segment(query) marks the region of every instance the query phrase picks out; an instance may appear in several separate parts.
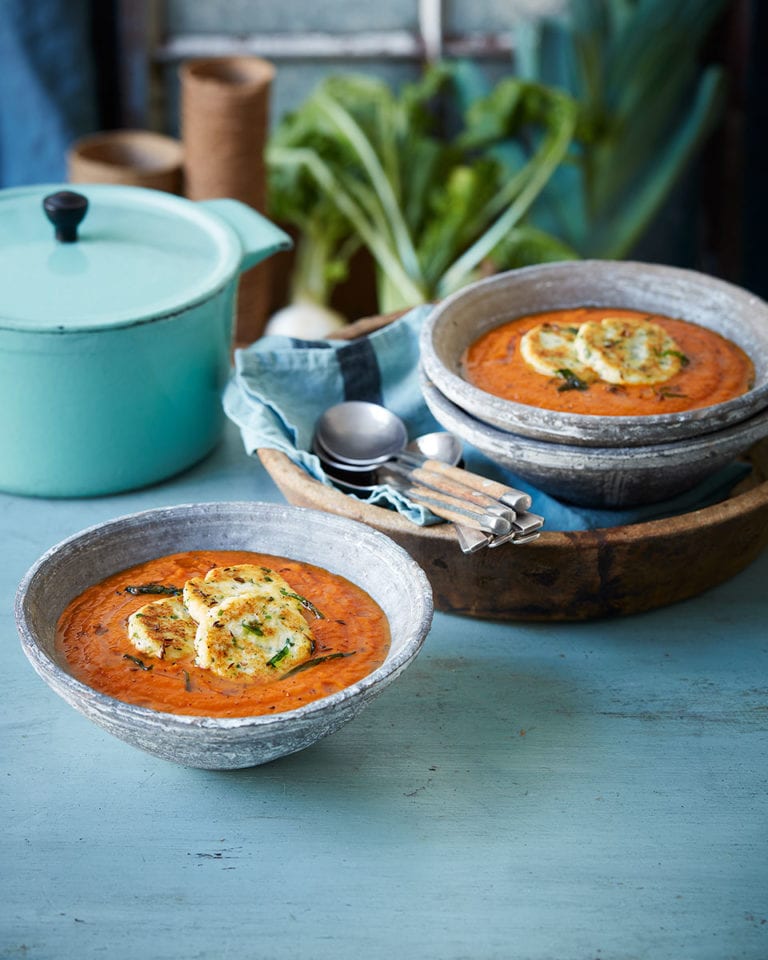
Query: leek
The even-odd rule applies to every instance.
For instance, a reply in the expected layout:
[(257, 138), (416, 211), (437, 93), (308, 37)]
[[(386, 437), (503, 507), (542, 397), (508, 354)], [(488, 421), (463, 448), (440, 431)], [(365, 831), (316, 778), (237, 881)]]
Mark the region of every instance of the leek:
[[(285, 117), (270, 139), (266, 153), (274, 209), (305, 232), (303, 240), (326, 246), (319, 259), (337, 257), (361, 243), (376, 263), (380, 312), (387, 313), (436, 299), (471, 281), (490, 263), (492, 269), (503, 269), (535, 250), (537, 260), (575, 256), (565, 242), (526, 222), (528, 212), (570, 149), (578, 120), (578, 107), (569, 95), (543, 85), (507, 78), (489, 96), (472, 103), (459, 119), (457, 132), (447, 136), (434, 105), (443, 97), (450, 101), (454, 93), (455, 69), (446, 65), (429, 69), (418, 83), (406, 85), (397, 97), (385, 83), (357, 75), (329, 76), (296, 112)], [(515, 141), (520, 162), (512, 171), (493, 154), (496, 146)], [(325, 222), (334, 237), (320, 237)]]
[(526, 25), (516, 34), (516, 62), (519, 75), (533, 82), (558, 84), (575, 96), (583, 111), (572, 163), (559, 169), (539, 196), (532, 221), (558, 236), (585, 257), (620, 258), (627, 256), (649, 228), (676, 185), (681, 182), (722, 113), (725, 79), (721, 67), (699, 67), (700, 50), (726, 3), (721, 0), (571, 0), (568, 17)]

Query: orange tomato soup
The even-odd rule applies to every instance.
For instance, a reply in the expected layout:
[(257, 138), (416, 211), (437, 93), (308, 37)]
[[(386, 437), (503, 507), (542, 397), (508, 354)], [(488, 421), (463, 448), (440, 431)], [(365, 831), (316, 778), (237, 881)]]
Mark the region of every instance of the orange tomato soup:
[[(462, 360), (464, 375), (469, 382), (488, 393), (514, 402), (556, 411), (605, 416), (631, 416), (678, 412), (713, 405), (741, 395), (752, 387), (755, 367), (741, 347), (713, 331), (687, 321), (628, 309), (582, 307), (544, 312), (515, 319), (487, 332), (470, 345)], [(662, 383), (620, 385), (599, 381), (589, 384), (586, 389), (573, 389), (560, 377), (550, 377), (536, 371), (525, 362), (520, 351), (520, 340), (527, 331), (541, 323), (557, 324), (567, 328), (576, 328), (586, 321), (599, 320), (606, 316), (648, 320), (663, 328), (674, 340), (685, 361), (678, 373)]]
[[(198, 716), (231, 717), (270, 714), (294, 709), (347, 687), (373, 671), (384, 662), (390, 645), (389, 626), (384, 612), (366, 592), (344, 578), (309, 564), (264, 554), (236, 551), (194, 551), (161, 557), (120, 572), (85, 590), (69, 604), (58, 622), (56, 648), (76, 678), (99, 691), (126, 702), (166, 712)], [(165, 661), (139, 652), (128, 639), (127, 620), (130, 614), (158, 596), (131, 593), (126, 588), (150, 583), (180, 589), (188, 578), (204, 575), (210, 568), (245, 563), (267, 566), (280, 573), (296, 592), (312, 603), (323, 616), (321, 620), (307, 614), (315, 642), (313, 659), (329, 658), (277, 680), (233, 682), (195, 665), (191, 657)]]

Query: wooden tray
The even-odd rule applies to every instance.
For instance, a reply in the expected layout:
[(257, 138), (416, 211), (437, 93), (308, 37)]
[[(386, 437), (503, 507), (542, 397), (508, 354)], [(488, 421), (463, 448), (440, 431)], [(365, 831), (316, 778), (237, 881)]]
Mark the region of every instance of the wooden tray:
[[(752, 472), (733, 492), (730, 498), (713, 506), (668, 519), (589, 531), (558, 532), (545, 530), (537, 541), (521, 546), (507, 545), (469, 555), (462, 554), (450, 523), (421, 528), (394, 511), (370, 505), (317, 482), (280, 451), (261, 449), (258, 457), (288, 502), (355, 518), (389, 535), (423, 567), (434, 591), (435, 609), (480, 618), (503, 620), (576, 621), (641, 612), (689, 598), (728, 580), (750, 564), (768, 544), (768, 439), (750, 450)], [(399, 314), (357, 320), (337, 336), (345, 340), (368, 334), (394, 320)]]
[(260, 449), (259, 458), (286, 499), (293, 504), (345, 515), (369, 524), (394, 539), (423, 567), (433, 588), (436, 609), (474, 617), (504, 620), (546, 620), (575, 621), (640, 612), (692, 597), (734, 576), (752, 562), (768, 544), (768, 441), (762, 441), (749, 454), (754, 470), (727, 501), (683, 515), (645, 523), (589, 531), (555, 532), (545, 530), (537, 541), (519, 547), (511, 544), (469, 555), (461, 553), (450, 523), (420, 528), (396, 512), (367, 504), (317, 482), (280, 451)]

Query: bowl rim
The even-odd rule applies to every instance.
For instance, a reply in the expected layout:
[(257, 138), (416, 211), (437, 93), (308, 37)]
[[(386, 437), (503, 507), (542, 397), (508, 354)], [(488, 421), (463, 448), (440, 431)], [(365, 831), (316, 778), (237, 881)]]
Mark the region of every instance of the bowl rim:
[[(133, 720), (142, 725), (158, 725), (216, 730), (235, 730), (278, 727), (288, 721), (298, 722), (335, 709), (389, 679), (394, 679), (420, 651), (429, 633), (434, 611), (433, 592), (424, 571), (408, 553), (388, 535), (357, 520), (311, 508), (258, 501), (199, 501), (152, 508), (118, 516), (86, 527), (56, 543), (43, 553), (26, 572), (17, 588), (14, 604), (15, 619), (23, 651), (38, 674), (58, 693), (67, 689), (77, 700), (88, 699), (96, 712), (120, 716), (122, 722)], [(40, 642), (27, 616), (26, 603), (31, 587), (44, 569), (63, 552), (95, 541), (101, 536), (132, 521), (149, 521), (166, 516), (180, 517), (201, 509), (275, 509), (295, 515), (316, 516), (337, 527), (354, 531), (372, 544), (386, 544), (388, 550), (398, 554), (399, 563), (406, 567), (418, 589), (412, 592), (419, 616), (402, 647), (392, 656), (389, 651), (384, 663), (349, 686), (292, 710), (238, 717), (178, 714), (129, 703), (102, 692), (71, 675), (51, 657)]]
[(556, 499), (569, 501), (577, 507), (619, 509), (665, 501), (691, 490), (768, 436), (768, 407), (747, 420), (728, 425), (715, 433), (682, 438), (663, 444), (639, 446), (581, 446), (557, 443), (512, 434), (477, 419), (451, 401), (432, 383), (422, 385), (425, 402), (435, 418), (494, 461), (507, 468), (540, 491)]
[[(755, 560), (768, 544), (768, 439), (753, 446), (747, 456), (755, 469), (724, 500), (684, 513), (615, 526), (567, 530), (543, 528), (539, 539), (519, 549), (508, 545), (490, 554), (462, 555), (449, 523), (418, 527), (396, 512), (350, 497), (317, 481), (280, 450), (264, 447), (257, 449), (258, 458), (288, 501), (359, 518), (383, 530), (420, 558), (434, 584), (437, 610), (456, 616), (512, 623), (588, 622), (609, 617), (635, 615), (684, 601), (727, 581)], [(586, 600), (572, 582), (552, 601), (550, 591), (542, 592), (542, 606), (534, 612), (530, 608), (531, 583), (539, 584), (543, 568), (559, 567), (577, 579), (584, 574), (593, 587)], [(739, 544), (739, 549), (729, 549), (705, 571), (696, 561), (704, 549), (709, 553), (715, 533), (720, 544)], [(637, 567), (652, 560), (652, 590), (637, 589)], [(500, 603), (499, 579), (519, 585)], [(595, 588), (598, 583), (613, 584), (607, 592)], [(681, 558), (686, 576), (679, 577)]]
[[(595, 259), (549, 262), (502, 272), (467, 285), (441, 301), (425, 319), (420, 338), (421, 369), (451, 401), (477, 418), (499, 429), (554, 442), (587, 445), (599, 439), (601, 445), (649, 445), (666, 441), (670, 428), (679, 436), (706, 433), (706, 421), (717, 420), (712, 429), (744, 419), (768, 404), (768, 370), (746, 393), (719, 403), (680, 412), (610, 417), (553, 410), (503, 399), (482, 390), (458, 374), (440, 354), (435, 344), (435, 335), (443, 324), (449, 323), (453, 307), (517, 280), (524, 282), (539, 279), (553, 283), (561, 276), (575, 272), (591, 273), (600, 278), (639, 278), (645, 274), (660, 282), (685, 281), (706, 286), (709, 290), (739, 301), (764, 314), (768, 334), (768, 303), (746, 289), (695, 270), (639, 261)], [(612, 423), (617, 437), (613, 443), (606, 444), (606, 423)], [(493, 326), (516, 318), (510, 315)], [(452, 360), (457, 369), (461, 358), (457, 357)], [(543, 306), (529, 312), (542, 312)]]
[[(590, 550), (606, 545), (623, 548), (639, 539), (663, 541), (696, 531), (705, 523), (723, 524), (758, 510), (768, 510), (768, 479), (762, 479), (747, 488), (731, 494), (726, 499), (685, 513), (613, 526), (565, 530), (543, 528), (537, 541), (526, 545), (526, 552), (534, 555), (542, 550), (569, 547)], [(421, 540), (431, 540), (458, 549), (449, 524), (439, 524), (423, 527), (413, 525), (398, 513), (348, 496), (334, 487), (325, 485), (308, 474), (282, 451), (265, 447), (258, 450), (259, 459), (286, 497), (297, 497), (304, 492), (320, 505), (312, 508), (336, 512), (353, 510), (367, 523), (374, 524), (392, 537), (411, 535)], [(768, 440), (757, 443), (768, 444)]]
[[(606, 469), (614, 469), (616, 465), (630, 459), (637, 470), (658, 469), (658, 461), (706, 451), (717, 441), (739, 445), (743, 434), (761, 430), (763, 436), (744, 440), (748, 447), (768, 435), (768, 408), (762, 409), (745, 419), (719, 428), (708, 433), (682, 437), (664, 442), (627, 446), (607, 445), (601, 446), (549, 441), (540, 438), (513, 434), (480, 419), (459, 406), (442, 392), (433, 382), (422, 379), (422, 388), (428, 407), (427, 395), (446, 408), (458, 422), (474, 429), (490, 442), (509, 444), (513, 452), (520, 448), (530, 451), (532, 457), (547, 458), (551, 455), (564, 459), (570, 455), (577, 455), (590, 461), (606, 461)], [(463, 437), (464, 442), (472, 444), (471, 438)]]

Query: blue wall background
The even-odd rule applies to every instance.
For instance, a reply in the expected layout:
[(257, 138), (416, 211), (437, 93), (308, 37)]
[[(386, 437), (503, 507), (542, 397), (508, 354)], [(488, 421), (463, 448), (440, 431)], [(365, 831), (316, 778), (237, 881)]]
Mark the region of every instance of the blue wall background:
[[(79, 135), (122, 125), (117, 59), (120, 52), (115, 30), (116, 0), (0, 0), (0, 187), (65, 180), (66, 149)], [(319, 30), (336, 31), (418, 29), (416, 0), (392, 0), (371, 6), (355, 0), (330, 0), (323, 4), (292, 0), (289, 6), (246, 0), (163, 0), (167, 27), (182, 33), (238, 33)], [(751, 9), (751, 34), (748, 40), (749, 77), (746, 97), (736, 105), (743, 130), (743, 198), (732, 198), (743, 205), (738, 271), (721, 269), (725, 257), (689, 263), (737, 282), (768, 298), (767, 242), (764, 227), (768, 213), (768, 62), (763, 55), (768, 13), (766, 0), (733, 0)], [(445, 0), (444, 13), (447, 31), (498, 33), (513, 29), (521, 18), (552, 10), (563, 0), (477, 0), (471, 5)], [(273, 118), (296, 104), (325, 72), (343, 67), (374, 72), (395, 83), (416, 73), (416, 63), (357, 62), (352, 64), (280, 62), (273, 98)], [(707, 203), (722, 186), (715, 175), (703, 187), (690, 180), (643, 247), (642, 254), (652, 260), (659, 244), (674, 242), (682, 260), (689, 261), (695, 254), (684, 247), (697, 237), (687, 227), (691, 205)], [(177, 133), (175, 66), (166, 68), (166, 132)], [(122, 5), (127, 9), (143, 9), (144, 3)], [(676, 259), (664, 251), (657, 259)], [(495, 67), (506, 72), (507, 63)], [(728, 195), (718, 199), (728, 205)]]
[(59, 181), (64, 179), (66, 149), (73, 139), (97, 128), (99, 121), (91, 30), (91, 13), (89, 0), (2, 0), (0, 7), (0, 185), (6, 187), (31, 183)]

